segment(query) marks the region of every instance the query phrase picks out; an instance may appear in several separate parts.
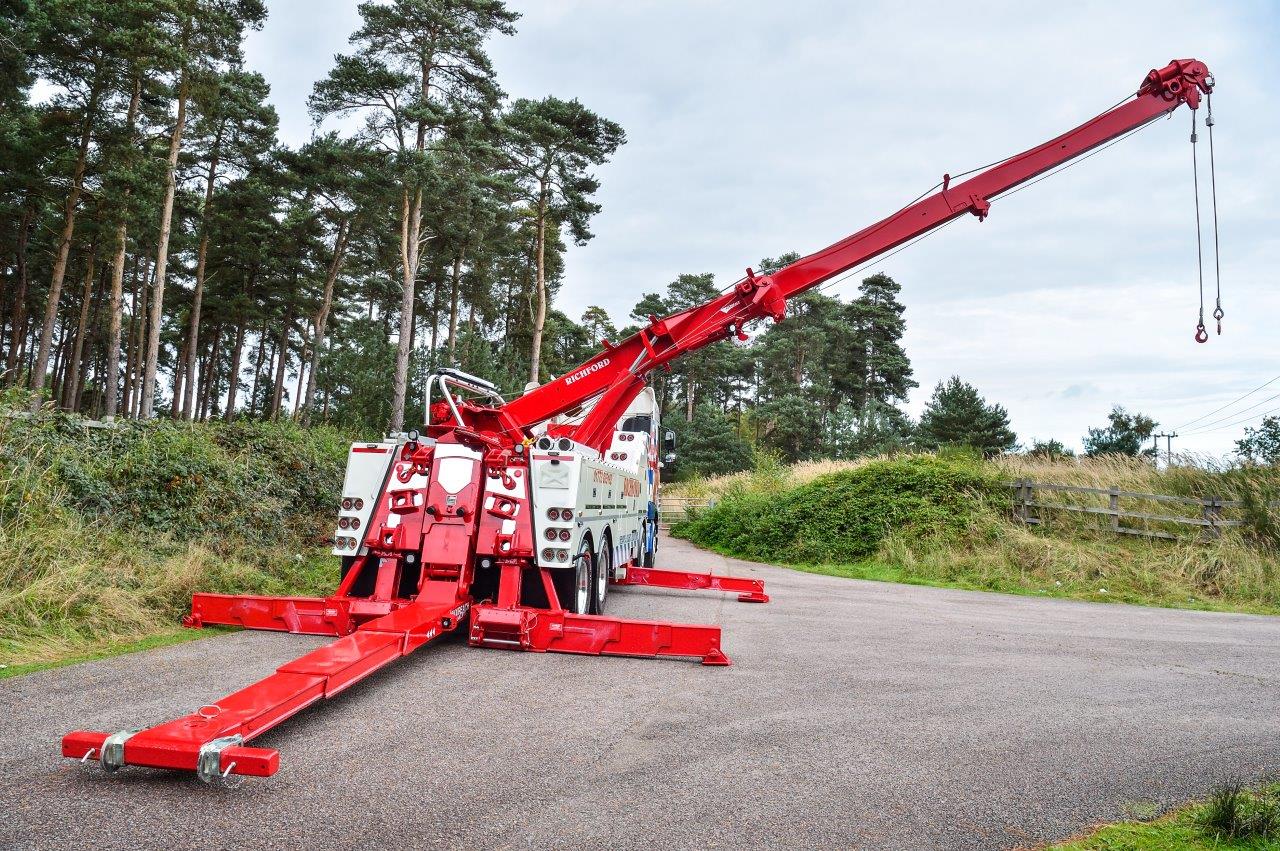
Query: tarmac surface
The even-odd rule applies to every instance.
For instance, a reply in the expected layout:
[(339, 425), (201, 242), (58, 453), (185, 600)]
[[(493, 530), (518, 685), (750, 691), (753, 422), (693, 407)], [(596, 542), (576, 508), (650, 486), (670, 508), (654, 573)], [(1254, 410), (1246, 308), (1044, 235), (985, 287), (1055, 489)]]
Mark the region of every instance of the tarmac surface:
[(668, 538), (658, 565), (764, 578), (773, 602), (755, 606), (718, 593), (614, 588), (609, 609), (618, 615), (721, 624), (732, 668), (708, 668), (680, 660), (599, 658), (475, 649), (458, 642), (428, 647), (254, 741), (281, 751), (281, 772), (231, 790), (202, 785), (190, 774), (128, 768), (113, 776), (59, 757), (58, 740), (69, 729), (119, 730), (167, 721), (256, 680), (325, 639), (245, 632), (0, 681), (0, 848), (692, 848), (1008, 848), (1058, 839), (1148, 805), (1169, 806), (1207, 793), (1223, 780), (1253, 781), (1280, 768), (1280, 618), (1191, 612), (964, 592), (830, 578), (721, 558)]

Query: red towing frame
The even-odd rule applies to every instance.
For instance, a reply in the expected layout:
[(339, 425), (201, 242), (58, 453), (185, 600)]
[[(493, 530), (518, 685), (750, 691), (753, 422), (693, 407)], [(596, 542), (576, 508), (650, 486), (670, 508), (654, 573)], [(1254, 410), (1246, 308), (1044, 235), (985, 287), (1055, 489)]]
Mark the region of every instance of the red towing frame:
[[(639, 657), (687, 657), (713, 667), (731, 664), (721, 649), (721, 627), (574, 614), (560, 607), (548, 569), (539, 570), (550, 608), (533, 608), (520, 601), (521, 565), (502, 564), (497, 602), (472, 603), (461, 583), (429, 580), (415, 600), (352, 597), (343, 594), (325, 598), (195, 594), (184, 625), (194, 628), (215, 624), (289, 633), (335, 636), (339, 639), (289, 662), (264, 679), (178, 719), (144, 730), (119, 732), (73, 731), (62, 738), (62, 756), (83, 761), (96, 760), (110, 773), (125, 765), (194, 771), (205, 783), (218, 779), (230, 784), (233, 776), (271, 776), (279, 769), (279, 751), (247, 746), (249, 742), (321, 699), (330, 698), (394, 661), (455, 630), (468, 618), (471, 646), (527, 651)], [(620, 584), (739, 592), (743, 601), (767, 602), (761, 580), (631, 567)]]

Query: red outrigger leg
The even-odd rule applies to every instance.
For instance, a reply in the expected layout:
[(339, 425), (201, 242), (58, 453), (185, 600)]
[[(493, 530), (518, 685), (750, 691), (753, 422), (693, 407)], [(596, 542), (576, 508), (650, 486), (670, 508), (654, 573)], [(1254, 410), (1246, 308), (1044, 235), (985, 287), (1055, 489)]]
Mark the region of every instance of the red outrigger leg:
[[(204, 782), (233, 775), (270, 776), (279, 768), (279, 751), (244, 745), (320, 699), (330, 698), (379, 669), (457, 627), (460, 604), (452, 597), (442, 602), (420, 599), (386, 615), (366, 622), (350, 634), (282, 666), (273, 675), (176, 720), (145, 730), (113, 733), (74, 731), (62, 739), (62, 755), (83, 760), (96, 759), (110, 772), (127, 764), (167, 769), (194, 770)], [(230, 622), (205, 616), (204, 623)], [(466, 614), (466, 603), (461, 604), (461, 616)]]
[(617, 583), (623, 585), (646, 586), (685, 590), (713, 590), (739, 593), (738, 600), (742, 602), (765, 603), (770, 599), (764, 591), (763, 580), (724, 576), (714, 574), (664, 570), (638, 567), (627, 567), (625, 578)]
[[(503, 564), (497, 603), (473, 604), (456, 581), (427, 581), (415, 600), (347, 597), (350, 582), (345, 580), (334, 597), (322, 598), (193, 594), (192, 611), (183, 623), (190, 627), (217, 624), (263, 630), (342, 637), (278, 668), (274, 674), (185, 716), (148, 729), (115, 732), (74, 731), (62, 737), (62, 756), (83, 761), (96, 760), (110, 773), (126, 765), (194, 771), (205, 782), (237, 776), (271, 776), (280, 768), (278, 750), (248, 746), (249, 742), (319, 700), (332, 697), (381, 668), (457, 628), (470, 612), (469, 639), (473, 646), (571, 654), (693, 658), (705, 665), (725, 666), (731, 663), (721, 649), (721, 627), (574, 614), (560, 607), (548, 569), (539, 570), (550, 608), (531, 608), (520, 601), (520, 564)], [(741, 592), (739, 599), (765, 602), (762, 581), (630, 567), (624, 584)]]

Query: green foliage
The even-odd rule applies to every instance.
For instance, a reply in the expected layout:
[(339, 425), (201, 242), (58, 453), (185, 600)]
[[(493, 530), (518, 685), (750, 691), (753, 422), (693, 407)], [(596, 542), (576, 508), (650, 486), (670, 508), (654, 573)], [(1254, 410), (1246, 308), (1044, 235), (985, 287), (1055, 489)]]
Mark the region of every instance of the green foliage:
[(1274, 465), (1280, 465), (1280, 416), (1266, 416), (1257, 428), (1249, 427), (1245, 429), (1245, 436), (1236, 443), (1237, 453), (1242, 459), (1256, 463)]
[(740, 435), (736, 423), (720, 410), (707, 404), (697, 406), (691, 423), (678, 418), (666, 421), (665, 426), (676, 433), (676, 460), (663, 471), (664, 478), (671, 481), (698, 476), (716, 476), (747, 469), (752, 464), (752, 448)]
[(1009, 427), (1008, 413), (998, 404), (989, 405), (973, 386), (964, 382), (957, 376), (952, 376), (949, 380), (938, 384), (922, 415), (917, 432), (917, 439), (922, 446), (933, 449), (950, 445), (971, 447), (988, 456), (1011, 450), (1016, 445), (1016, 436)]
[(1045, 441), (1035, 440), (1028, 454), (1034, 457), (1046, 459), (1052, 461), (1062, 458), (1070, 458), (1075, 457), (1075, 452), (1056, 439)]
[(1049, 846), (1052, 851), (1272, 851), (1280, 846), (1280, 785), (1269, 783), (1255, 789), (1245, 789), (1236, 783), (1219, 789), (1207, 801), (1189, 806), (1158, 819), (1127, 822), (1105, 826), (1084, 837)]
[(1092, 457), (1107, 454), (1118, 454), (1133, 457), (1142, 456), (1154, 456), (1155, 448), (1143, 446), (1151, 437), (1158, 424), (1148, 416), (1138, 413), (1130, 414), (1122, 406), (1114, 406), (1108, 417), (1108, 425), (1103, 428), (1090, 428), (1084, 442), (1085, 454)]
[(1217, 791), (1201, 809), (1198, 814), (1197, 823), (1205, 830), (1220, 839), (1280, 839), (1280, 789), (1275, 790), (1275, 794), (1251, 795), (1240, 784), (1231, 784)]
[(303, 429), (288, 423), (178, 424), (167, 421), (140, 424), (124, 422), (111, 429), (87, 428), (79, 418), (58, 415), (30, 418), (0, 417), (0, 662), (32, 662), (78, 655), (101, 645), (145, 638), (170, 628), (187, 607), (194, 590), (252, 593), (321, 593), (333, 587), (337, 561), (323, 552), (339, 491), (348, 439), (331, 429)]
[(922, 538), (958, 534), (967, 528), (983, 500), (1002, 491), (998, 479), (977, 464), (925, 456), (911, 456), (890, 460), (872, 461), (855, 469), (826, 475), (794, 488), (761, 489), (744, 487), (726, 493), (716, 505), (680, 527), (677, 533), (703, 545), (715, 547), (745, 558), (786, 563), (855, 561), (875, 553), (890, 533)]

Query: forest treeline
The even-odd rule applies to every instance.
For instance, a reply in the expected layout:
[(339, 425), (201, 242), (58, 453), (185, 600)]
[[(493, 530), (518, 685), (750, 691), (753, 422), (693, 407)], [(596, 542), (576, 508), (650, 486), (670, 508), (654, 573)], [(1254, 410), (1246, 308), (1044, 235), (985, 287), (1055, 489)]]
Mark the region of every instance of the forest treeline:
[[(0, 40), (0, 268), (4, 283), (0, 337), (5, 386), (27, 388), (39, 404), (96, 417), (218, 419), (290, 417), (368, 431), (397, 430), (420, 423), (422, 378), (431, 367), (449, 364), (490, 379), (512, 394), (562, 372), (646, 321), (714, 298), (720, 288), (709, 274), (683, 274), (662, 291), (644, 294), (622, 329), (598, 306), (574, 319), (555, 308), (567, 245), (589, 242), (600, 168), (626, 143), (624, 128), (572, 98), (512, 99), (505, 94), (485, 49), (494, 40), (514, 37), (518, 15), (496, 0), (404, 0), (360, 4), (361, 24), (310, 93), (313, 137), (298, 148), (282, 145), (266, 79), (244, 66), (243, 41), (267, 16), (263, 0), (6, 0)], [(989, 453), (1013, 446), (1006, 413), (958, 379), (940, 388), (921, 422), (914, 425), (899, 408), (915, 384), (901, 340), (905, 325), (897, 282), (883, 274), (868, 277), (848, 303), (814, 291), (792, 301), (786, 323), (757, 332), (747, 345), (717, 345), (692, 354), (652, 378), (667, 420), (680, 434), (682, 472), (721, 472), (746, 466), (758, 447), (789, 460), (860, 455), (909, 445), (967, 442)], [(769, 272), (796, 258), (790, 254), (757, 265)]]

